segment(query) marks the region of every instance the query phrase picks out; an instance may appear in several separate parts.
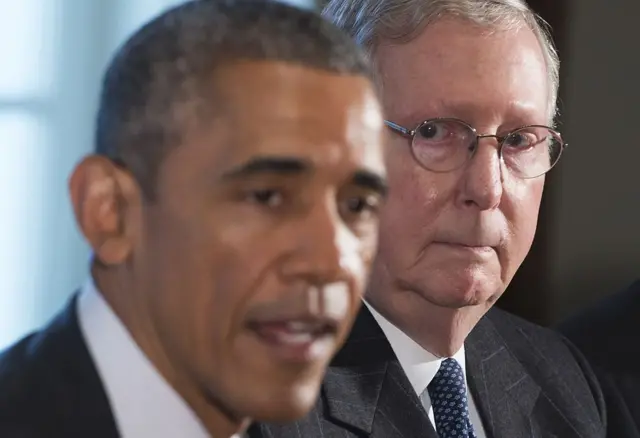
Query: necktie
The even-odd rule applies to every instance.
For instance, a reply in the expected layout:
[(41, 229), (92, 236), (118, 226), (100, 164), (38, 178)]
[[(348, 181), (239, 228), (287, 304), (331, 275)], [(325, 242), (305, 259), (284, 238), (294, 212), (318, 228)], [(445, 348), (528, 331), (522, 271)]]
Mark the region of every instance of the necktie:
[(436, 375), (427, 388), (433, 409), (437, 433), (440, 438), (477, 438), (474, 431), (469, 418), (467, 393), (464, 374), (460, 365), (455, 359), (447, 358), (442, 363)]

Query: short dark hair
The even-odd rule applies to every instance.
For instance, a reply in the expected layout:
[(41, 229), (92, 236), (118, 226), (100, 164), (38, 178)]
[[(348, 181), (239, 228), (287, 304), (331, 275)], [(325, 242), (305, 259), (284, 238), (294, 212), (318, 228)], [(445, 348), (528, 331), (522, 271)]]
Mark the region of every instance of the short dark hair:
[[(180, 143), (183, 129), (176, 114), (210, 87), (215, 70), (228, 63), (239, 60), (263, 60), (288, 62), (340, 74), (361, 75), (371, 78), (371, 72), (365, 56), (346, 34), (314, 12), (269, 0), (194, 0), (168, 10), (142, 27), (118, 51), (108, 68), (103, 80), (96, 125), (96, 152), (124, 164), (132, 171), (147, 198), (155, 197), (155, 182), (158, 168), (169, 149)], [(207, 106), (223, 105), (212, 100)]]

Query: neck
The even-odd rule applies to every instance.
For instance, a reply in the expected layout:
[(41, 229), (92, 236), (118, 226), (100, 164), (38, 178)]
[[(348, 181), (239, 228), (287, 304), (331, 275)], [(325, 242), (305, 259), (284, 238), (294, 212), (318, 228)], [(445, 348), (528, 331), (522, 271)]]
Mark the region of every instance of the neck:
[(248, 418), (236, 416), (221, 408), (221, 404), (211, 398), (197, 385), (171, 361), (144, 306), (130, 286), (132, 282), (124, 275), (106, 268), (93, 265), (92, 274), (97, 288), (111, 308), (129, 332), (137, 345), (162, 376), (184, 400), (188, 404), (212, 437), (219, 438), (238, 438), (245, 432), (252, 421)]
[[(456, 309), (442, 308), (436, 308), (433, 312), (429, 312), (430, 317), (409, 322), (404, 329), (408, 335), (428, 351), (439, 357), (451, 357), (461, 349), (467, 337), (477, 322), (479, 318), (474, 318), (473, 309), (465, 308)], [(430, 303), (427, 305), (437, 307)]]
[(412, 292), (403, 292), (407, 296), (391, 304), (388, 300), (388, 295), (383, 293), (379, 295), (374, 293), (367, 295), (367, 301), (383, 316), (406, 334), (427, 351), (439, 357), (451, 357), (461, 349), (468, 335), (487, 309), (486, 305), (471, 306), (459, 308), (451, 308), (439, 306), (428, 301)]

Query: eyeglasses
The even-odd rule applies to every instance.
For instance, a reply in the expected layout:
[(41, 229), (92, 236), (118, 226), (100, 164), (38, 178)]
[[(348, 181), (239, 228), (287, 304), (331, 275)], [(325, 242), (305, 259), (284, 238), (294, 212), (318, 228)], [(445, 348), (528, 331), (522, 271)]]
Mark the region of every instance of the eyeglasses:
[(478, 148), (479, 140), (485, 138), (496, 138), (499, 144), (498, 155), (510, 171), (521, 178), (527, 179), (539, 177), (546, 173), (557, 164), (563, 151), (568, 145), (564, 143), (560, 133), (545, 125), (530, 125), (519, 128), (503, 135), (478, 135), (477, 130), (464, 121), (453, 118), (434, 118), (422, 122), (414, 129), (409, 129), (389, 121), (385, 121), (386, 125), (395, 132), (411, 140), (411, 150), (414, 157), (421, 166), (430, 171), (443, 173), (458, 169), (470, 160)]

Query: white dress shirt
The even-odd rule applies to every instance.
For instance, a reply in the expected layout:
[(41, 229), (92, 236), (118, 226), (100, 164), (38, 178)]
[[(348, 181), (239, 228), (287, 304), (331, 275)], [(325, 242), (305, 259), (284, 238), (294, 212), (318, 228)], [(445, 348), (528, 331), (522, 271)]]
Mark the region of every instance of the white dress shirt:
[[(426, 389), (437, 373), (443, 360), (424, 349), (416, 342), (390, 322), (365, 301), (364, 302), (376, 321), (380, 326), (415, 392), (421, 401), (435, 430), (435, 421), (430, 399)], [(466, 364), (464, 346), (452, 356), (460, 365), (465, 376), (469, 406), (469, 416), (477, 438), (487, 438), (473, 397), (470, 392), (466, 372)]]
[(105, 389), (121, 438), (211, 438), (198, 418), (188, 405), (160, 374), (140, 349), (122, 323), (95, 287), (94, 282), (90, 281), (84, 285), (77, 303), (77, 309), (80, 328), (89, 351)]

